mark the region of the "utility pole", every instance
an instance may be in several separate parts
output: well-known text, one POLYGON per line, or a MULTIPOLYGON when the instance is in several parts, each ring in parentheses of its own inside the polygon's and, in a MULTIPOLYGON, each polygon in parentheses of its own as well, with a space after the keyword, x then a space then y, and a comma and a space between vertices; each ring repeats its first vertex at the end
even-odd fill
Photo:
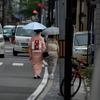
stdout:
POLYGON ((49 3, 48 8, 48 27, 52 26, 51 25, 50 14, 51 9, 50 11, 51 7, 50 9, 51 0, 48 0, 48 5, 49 3))
POLYGON ((6 16, 5 16, 7 13, 7 4, 8 0, 2 0, 2 27, 6 24, 7 20, 6 21, 6 16))
POLYGON ((81 14, 82 10, 81 12, 82 8, 82 0, 80 0, 80 9, 79 20, 79 31, 83 31, 81 29, 81 14))
POLYGON ((64 100, 71 100, 71 71, 72 73, 71 63, 72 49, 73 39, 73 35, 72 20, 72 0, 66 0, 66 17, 65 28, 66 26, 65 31, 65 52, 66 50, 65 55, 65 71, 64 69, 65 73, 65 88, 64 93, 66 93, 65 98, 64 96, 64 100))
POLYGON ((5 7, 5 0, 2 0, 2 28, 4 25, 5 13, 4 11, 5 7))
POLYGON ((51 25, 53 25, 53 24, 54 18, 53 20, 54 16, 53 12, 54 8, 54 0, 51 0, 51 25))

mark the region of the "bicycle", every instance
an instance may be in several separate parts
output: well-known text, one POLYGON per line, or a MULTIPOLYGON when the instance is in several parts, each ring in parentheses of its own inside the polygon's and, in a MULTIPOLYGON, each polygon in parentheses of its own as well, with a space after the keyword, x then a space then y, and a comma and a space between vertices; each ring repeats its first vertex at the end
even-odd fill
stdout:
MULTIPOLYGON (((81 81, 82 79, 80 70, 83 69, 87 68, 84 66, 87 66, 87 63, 85 63, 79 60, 76 59, 78 58, 71 58, 71 62, 72 72, 71 76, 72 74, 71 79, 71 97, 74 97, 79 90, 81 85, 81 81), (76 65, 74 62, 75 59, 79 64, 80 65, 76 65)), ((63 92, 65 83, 65 78, 64 78, 61 83, 60 88, 60 92, 63 97, 64 97, 64 90, 63 92)))

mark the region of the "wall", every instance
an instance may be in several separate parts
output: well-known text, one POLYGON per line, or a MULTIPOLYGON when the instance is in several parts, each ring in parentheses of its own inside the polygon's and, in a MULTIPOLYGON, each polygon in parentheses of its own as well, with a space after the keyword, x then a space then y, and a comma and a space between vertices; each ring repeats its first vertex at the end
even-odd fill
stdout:
POLYGON ((80 6, 80 0, 77 0, 77 5, 76 18, 76 31, 87 31, 87 21, 88 15, 87 11, 88 13, 87 3, 86 2, 88 1, 84 0, 85 1, 81 2, 81 9, 80 6), (86 15, 85 17, 84 15, 80 21, 80 17, 79 19, 80 12, 86 15), (81 20, 81 25, 80 23, 81 20), (81 26, 81 27, 80 28, 80 26, 81 26))
MULTIPOLYGON (((96 62, 96 57, 98 54, 99 52, 100 54, 100 52, 97 51, 100 49, 100 4, 97 4, 95 16, 95 27, 94 32, 95 30, 94 34, 95 32, 95 43, 94 47, 95 53, 95 60, 96 62)), ((94 61, 94 63, 95 63, 95 62, 94 61)))

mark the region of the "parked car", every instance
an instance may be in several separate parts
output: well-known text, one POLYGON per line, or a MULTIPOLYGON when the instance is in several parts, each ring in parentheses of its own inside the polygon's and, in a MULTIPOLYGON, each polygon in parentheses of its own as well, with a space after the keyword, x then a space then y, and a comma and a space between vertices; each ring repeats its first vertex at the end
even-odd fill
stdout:
POLYGON ((3 35, 2 27, 0 23, 0 58, 4 58, 5 52, 5 43, 3 35))
MULTIPOLYGON (((87 62, 87 56, 89 58, 90 50, 89 49, 87 53, 88 39, 88 31, 82 31, 80 32, 76 32, 74 33, 73 42, 73 56, 77 58, 78 59, 80 59, 81 58, 83 62, 87 62)), ((89 60, 88 58, 88 63, 89 61, 89 60)))
POLYGON ((31 38, 35 33, 33 30, 27 30, 23 29, 23 26, 25 25, 17 25, 16 30, 14 44, 13 51, 13 55, 16 56, 17 56, 18 53, 29 53, 28 44, 28 43, 31 38))
POLYGON ((9 38, 13 36, 12 33, 12 32, 15 27, 15 25, 5 25, 3 28, 3 33, 4 39, 5 41, 9 41, 9 38))

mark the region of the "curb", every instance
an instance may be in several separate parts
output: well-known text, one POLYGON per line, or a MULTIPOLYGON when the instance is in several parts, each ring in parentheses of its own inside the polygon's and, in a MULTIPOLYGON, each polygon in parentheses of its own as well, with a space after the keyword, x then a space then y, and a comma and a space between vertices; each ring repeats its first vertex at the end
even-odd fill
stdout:
POLYGON ((36 100, 43 100, 46 95, 49 91, 50 90, 53 83, 53 80, 48 80, 48 83, 46 87, 43 91, 38 97, 36 100))

